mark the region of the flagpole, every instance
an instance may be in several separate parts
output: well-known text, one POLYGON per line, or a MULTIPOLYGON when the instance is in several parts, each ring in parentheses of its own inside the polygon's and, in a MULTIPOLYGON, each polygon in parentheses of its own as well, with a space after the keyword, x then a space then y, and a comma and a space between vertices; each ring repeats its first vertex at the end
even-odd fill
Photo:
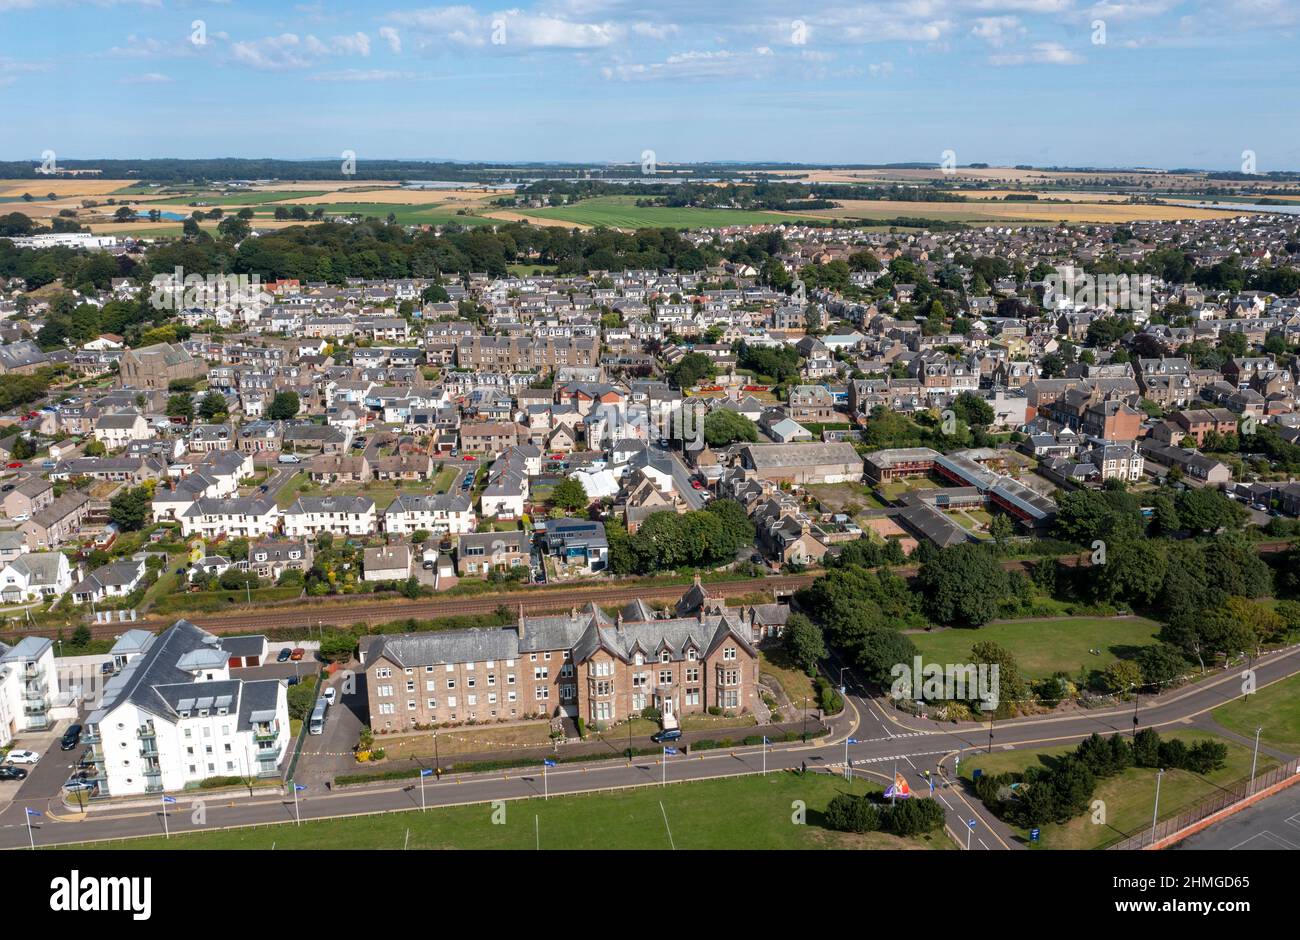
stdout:
POLYGON ((549 791, 547 771, 547 766, 544 762, 543 770, 544 786, 544 800, 549 800, 549 791))
POLYGON ((762 758, 762 775, 766 776, 766 765, 767 743, 768 739, 764 735, 763 739, 762 758))
POLYGON ((165 838, 169 840, 170 839, 168 817, 166 806, 167 806, 165 795, 161 797, 163 821, 164 821, 165 838))
POLYGON ((419 776, 421 799, 422 812, 426 811, 424 779, 423 771, 419 771, 419 776))
POLYGON ((295 780, 293 786, 295 813, 296 825, 300 826, 301 822, 300 817, 298 797, 298 787, 295 780))
POLYGON ((31 823, 31 810, 25 807, 25 815, 29 837, 29 841, 31 850, 34 850, 34 838, 31 823))
POLYGON ((896 804, 897 794, 897 767, 895 761, 893 768, 893 780, 891 802, 891 806, 896 804))
POLYGON ((667 749, 664 745, 662 757, 662 779, 661 786, 666 787, 666 781, 667 749))

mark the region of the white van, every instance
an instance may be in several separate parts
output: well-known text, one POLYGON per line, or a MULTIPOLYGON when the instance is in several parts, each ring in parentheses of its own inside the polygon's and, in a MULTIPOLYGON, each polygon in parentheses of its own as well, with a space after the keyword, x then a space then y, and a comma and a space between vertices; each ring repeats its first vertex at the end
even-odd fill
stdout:
POLYGON ((297 464, 301 462, 301 458, 294 454, 280 454, 276 461, 281 464, 297 464))

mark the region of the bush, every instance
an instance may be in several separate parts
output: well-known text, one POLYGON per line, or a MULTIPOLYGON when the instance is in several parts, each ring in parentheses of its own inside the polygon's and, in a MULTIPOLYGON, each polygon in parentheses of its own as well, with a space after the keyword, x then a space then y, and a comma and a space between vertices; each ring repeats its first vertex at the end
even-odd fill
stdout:
POLYGON ((824 714, 829 715, 838 714, 844 707, 843 700, 838 691, 826 678, 819 678, 816 682, 816 689, 819 706, 824 714))
POLYGON ((828 827, 837 831, 863 833, 881 829, 881 812, 866 798, 841 793, 834 797, 828 805, 824 815, 825 821, 828 827))
POLYGON ((659 721, 663 718, 660 710, 652 706, 648 706, 643 708, 640 714, 641 718, 654 721, 659 721))
POLYGON ((926 833, 941 828, 944 822, 944 814, 942 806, 932 798, 911 798, 897 802, 884 813, 881 822, 881 828, 898 836, 907 837, 926 833))

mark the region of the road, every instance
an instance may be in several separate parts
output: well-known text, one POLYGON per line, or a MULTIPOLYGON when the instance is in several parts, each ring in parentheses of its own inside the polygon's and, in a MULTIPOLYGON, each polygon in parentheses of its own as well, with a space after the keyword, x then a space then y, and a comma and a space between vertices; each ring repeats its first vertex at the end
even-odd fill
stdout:
POLYGON ((682 497, 690 510, 697 510, 703 507, 705 500, 704 491, 694 489, 691 484, 691 473, 679 456, 673 451, 661 447, 654 441, 647 443, 648 457, 650 465, 657 470, 671 475, 676 490, 682 497))
MULTIPOLYGON (((1072 743, 1094 733, 1132 733, 1134 707, 1006 720, 991 727, 973 723, 950 725, 900 716, 889 707, 860 694, 850 671, 845 677, 850 687, 845 714, 824 741, 767 748, 767 772, 806 768, 811 771, 843 773, 846 740, 854 774, 887 783, 896 769, 907 775, 914 794, 928 791, 919 770, 930 769, 938 774, 936 796, 945 806, 949 828, 964 845, 966 819, 978 820, 970 841, 973 850, 997 850, 1019 847, 1002 824, 990 817, 976 798, 954 780, 955 757, 973 767, 988 749, 1013 750, 1072 743)), ((390 782, 329 792, 313 782, 300 794, 296 811, 292 794, 260 793, 247 798, 222 796, 206 804, 203 824, 194 822, 193 796, 180 794, 168 817, 171 832, 294 822, 296 813, 303 820, 420 809, 419 787, 390 782)), ((36 834, 37 845, 162 834, 161 807, 139 806, 97 810, 84 819, 62 807, 57 797, 40 802, 41 794, 24 786, 0 815, 0 848, 26 848, 25 805, 46 813, 36 834)), ((449 806, 542 796, 544 784, 539 770, 518 769, 495 773, 451 775, 426 783, 424 797, 427 806, 449 806)), ((1137 705, 1140 727, 1183 727, 1240 694, 1240 679, 1236 671, 1228 671, 1137 705)), ((660 784, 666 769, 654 757, 560 765, 547 773, 546 789, 554 795, 660 784)), ((762 748, 751 747, 670 758, 665 774, 669 783, 762 773, 764 765, 762 748)), ((1265 656, 1254 663, 1259 688, 1300 671, 1300 646, 1265 656)))

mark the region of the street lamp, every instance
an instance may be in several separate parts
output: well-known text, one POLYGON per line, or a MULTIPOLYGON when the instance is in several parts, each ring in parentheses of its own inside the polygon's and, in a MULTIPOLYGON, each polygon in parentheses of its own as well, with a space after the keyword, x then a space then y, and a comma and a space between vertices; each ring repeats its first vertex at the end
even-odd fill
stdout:
POLYGON ((1164 773, 1164 769, 1158 770, 1155 797, 1151 835, 1151 842, 1154 846, 1156 835, 1156 829, 1158 817, 1158 811, 1161 781, 1164 773))
POLYGON ((1254 789, 1254 781, 1256 773, 1260 737, 1262 730, 1262 726, 1256 728, 1251 772, 1249 790, 1248 792, 1253 793, 1254 789))

